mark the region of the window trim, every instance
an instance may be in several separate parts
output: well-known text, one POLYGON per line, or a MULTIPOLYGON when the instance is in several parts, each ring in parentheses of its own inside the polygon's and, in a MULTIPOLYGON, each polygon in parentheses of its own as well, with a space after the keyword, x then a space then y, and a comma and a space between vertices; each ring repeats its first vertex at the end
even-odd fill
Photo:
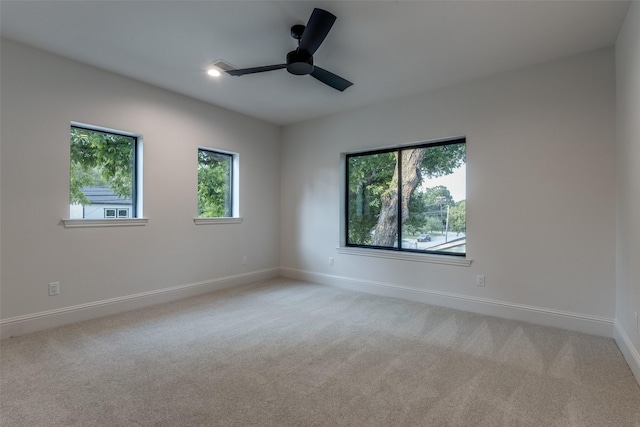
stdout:
MULTIPOLYGON (((400 153, 402 150, 458 144, 463 143, 466 150, 466 136, 456 136, 428 141, 399 144, 371 149, 366 149, 341 153, 340 176, 340 187, 342 194, 340 198, 340 245, 337 252, 344 254, 370 256, 375 257, 399 259, 411 261, 432 262, 453 265, 469 266, 472 260, 468 258, 468 252, 458 254, 452 252, 421 250, 400 247, 399 243, 397 247, 387 247, 367 245, 360 245, 348 243, 347 238, 349 219, 348 207, 349 203, 348 183, 349 163, 350 158, 360 156, 394 152, 400 153)), ((398 184, 402 184, 402 156, 398 155, 399 169, 398 184)), ((397 215, 398 219, 398 241, 401 242, 402 234, 401 215, 397 215)))
POLYGON ((142 226, 146 226, 149 220, 148 218, 130 218, 100 219, 72 219, 66 218, 61 220, 65 228, 81 228, 104 227, 142 226))
POLYGON ((79 122, 71 121, 68 129, 76 128, 99 132, 108 133, 133 138, 133 161, 134 167, 132 180, 134 184, 132 190, 132 195, 131 218, 90 219, 84 218, 63 218, 61 220, 66 228, 116 226, 147 225, 148 218, 143 218, 143 137, 141 134, 95 125, 79 122), (113 222, 113 224, 101 224, 106 221, 113 222), (80 225, 81 221, 86 224, 80 225))
POLYGON ((198 153, 202 150, 230 156, 231 158, 231 176, 230 183, 231 187, 230 191, 231 205, 231 216, 227 217, 201 217, 197 215, 197 200, 196 203, 196 215, 193 219, 194 225, 228 224, 233 224, 242 223, 243 219, 240 214, 240 194, 240 180, 239 153, 221 149, 202 146, 198 146, 198 153))
POLYGON ((415 262, 431 263, 465 267, 469 267, 473 260, 467 257, 455 256, 448 254, 444 255, 431 253, 420 251, 411 251, 407 250, 403 251, 380 249, 369 247, 364 247, 349 246, 336 248, 337 254, 351 255, 369 257, 382 258, 415 262))
POLYGON ((225 224, 237 224, 243 222, 243 218, 237 217, 230 217, 208 218, 204 217, 202 218, 198 217, 193 219, 195 225, 202 225, 225 224))

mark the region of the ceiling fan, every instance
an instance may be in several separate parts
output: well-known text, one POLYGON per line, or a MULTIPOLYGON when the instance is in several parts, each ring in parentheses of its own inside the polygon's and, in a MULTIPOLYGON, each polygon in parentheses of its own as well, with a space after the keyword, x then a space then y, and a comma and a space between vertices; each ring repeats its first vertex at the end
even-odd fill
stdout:
POLYGON ((353 83, 313 64, 313 55, 322 43, 336 20, 336 16, 322 9, 314 8, 306 26, 302 25, 295 25, 291 27, 291 36, 298 41, 298 48, 288 53, 286 57, 286 63, 259 67, 225 70, 226 73, 232 76, 241 76, 286 68, 289 73, 296 75, 310 75, 325 84, 341 92, 350 87, 353 83))

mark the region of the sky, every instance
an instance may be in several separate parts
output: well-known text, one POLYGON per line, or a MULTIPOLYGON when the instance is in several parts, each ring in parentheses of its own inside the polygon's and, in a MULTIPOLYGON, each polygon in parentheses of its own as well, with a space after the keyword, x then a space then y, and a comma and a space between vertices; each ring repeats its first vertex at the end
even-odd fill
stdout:
POLYGON ((434 187, 440 185, 442 185, 448 188, 455 202, 458 202, 462 200, 466 200, 466 164, 464 166, 454 170, 452 174, 436 178, 429 179, 424 181, 424 186, 428 188, 434 187))

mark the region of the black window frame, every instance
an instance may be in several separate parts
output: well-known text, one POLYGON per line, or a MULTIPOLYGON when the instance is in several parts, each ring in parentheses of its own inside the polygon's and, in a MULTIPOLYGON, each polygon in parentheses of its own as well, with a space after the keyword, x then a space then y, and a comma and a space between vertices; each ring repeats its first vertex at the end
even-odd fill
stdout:
POLYGON ((398 232, 397 237, 398 245, 392 247, 384 246, 355 244, 349 242, 349 178, 350 174, 349 170, 350 158, 396 152, 398 164, 398 194, 401 195, 402 177, 402 151, 423 148, 430 148, 440 146, 464 144, 466 149, 466 136, 452 139, 391 147, 351 153, 346 153, 345 158, 344 195, 344 206, 343 219, 345 224, 343 238, 346 247, 371 249, 398 252, 403 252, 416 253, 428 255, 437 255, 461 257, 466 257, 467 252, 461 253, 422 249, 403 248, 401 243, 402 241, 402 225, 401 202, 397 204, 397 228, 398 232))

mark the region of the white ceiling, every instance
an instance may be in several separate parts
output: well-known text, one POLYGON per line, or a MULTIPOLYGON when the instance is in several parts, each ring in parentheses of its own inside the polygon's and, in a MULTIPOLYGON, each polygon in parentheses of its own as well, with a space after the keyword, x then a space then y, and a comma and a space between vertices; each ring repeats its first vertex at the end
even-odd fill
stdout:
POLYGON ((289 124, 412 93, 428 90, 612 45, 629 6, 627 1, 309 1, 20 1, 0 0, 0 32, 3 37, 17 41, 280 125, 289 124), (220 58, 239 68, 284 63, 286 54, 297 45, 288 32, 293 24, 305 24, 314 7, 326 9, 338 17, 326 40, 313 57, 316 64, 353 82, 354 86, 341 93, 308 76, 293 76, 282 70, 239 77, 224 76, 214 79, 206 75, 207 65, 220 58))

